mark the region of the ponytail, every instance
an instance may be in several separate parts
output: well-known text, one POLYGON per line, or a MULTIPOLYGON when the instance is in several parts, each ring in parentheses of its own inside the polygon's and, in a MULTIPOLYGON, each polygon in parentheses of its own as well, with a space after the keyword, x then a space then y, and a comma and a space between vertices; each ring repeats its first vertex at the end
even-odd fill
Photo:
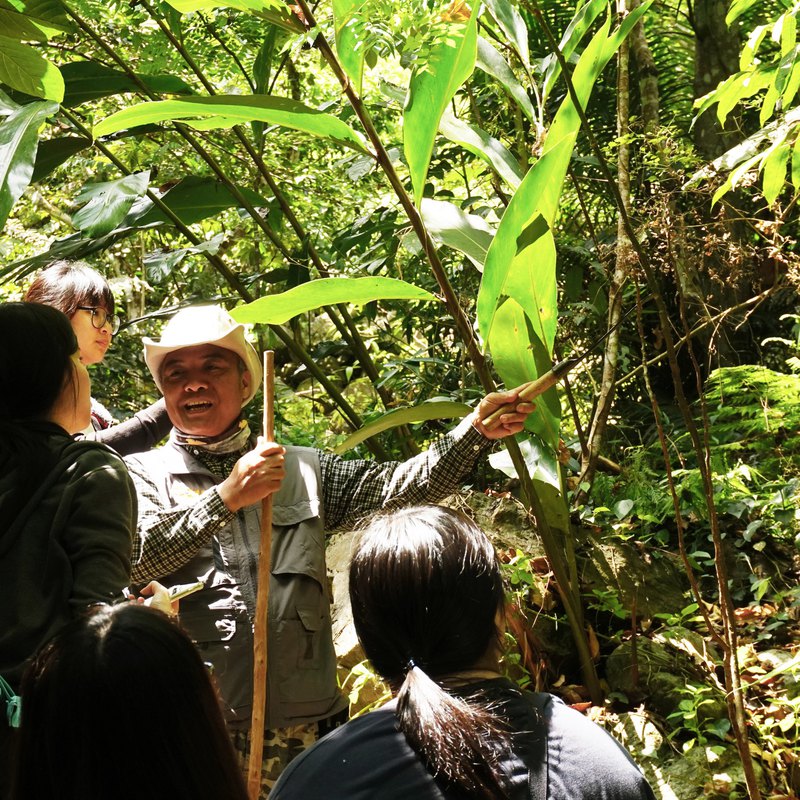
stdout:
POLYGON ((493 713, 486 702, 475 696, 466 699, 453 695, 429 677, 422 668, 412 664, 397 694, 397 718, 399 727, 413 749, 420 755, 433 776, 446 785, 453 785, 472 796, 494 800, 507 799, 508 793, 500 766, 502 755, 510 749, 510 735, 504 721, 493 713))

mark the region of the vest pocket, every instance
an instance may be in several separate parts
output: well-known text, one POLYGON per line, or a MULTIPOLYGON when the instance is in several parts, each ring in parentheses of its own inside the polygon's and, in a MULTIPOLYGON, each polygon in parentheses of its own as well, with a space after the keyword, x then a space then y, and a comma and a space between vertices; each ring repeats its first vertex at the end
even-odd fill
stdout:
POLYGON ((299 700, 316 701, 329 698, 335 690, 335 660, 333 656, 330 629, 325 612, 328 601, 321 585, 313 578, 298 574, 274 576, 292 596, 292 602, 284 604, 284 613, 278 623, 275 639, 270 644, 275 657, 278 661, 280 678, 279 689, 282 699, 290 702, 299 700))

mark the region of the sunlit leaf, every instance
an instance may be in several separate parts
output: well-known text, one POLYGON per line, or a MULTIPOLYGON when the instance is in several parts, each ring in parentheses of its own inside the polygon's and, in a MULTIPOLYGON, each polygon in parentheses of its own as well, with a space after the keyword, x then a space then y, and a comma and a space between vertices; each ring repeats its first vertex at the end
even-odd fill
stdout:
POLYGON ((20 108, 5 119, 0 126, 0 229, 4 225, 12 207, 28 186, 32 176, 37 149, 39 129, 46 119, 57 111, 58 107, 55 103, 45 102, 34 102, 20 108))
POLYGON ((524 20, 515 6, 508 0, 485 0, 489 11, 524 64, 530 66, 530 58, 528 42, 528 31, 524 20))
POLYGON ((761 0, 733 0, 728 10, 725 20, 726 25, 730 26, 736 19, 754 5, 761 2, 761 0))
POLYGON ((84 185, 76 199, 77 204, 86 203, 83 207, 72 215, 73 224, 85 234, 90 237, 104 236, 114 230, 131 208, 134 202, 144 194, 148 188, 149 170, 127 176, 111 181, 84 185))
POLYGON ((500 141, 494 138, 480 128, 457 118, 446 110, 441 119, 439 129, 444 136, 485 161, 512 189, 516 189, 522 180, 523 173, 516 159, 503 145, 500 141))
POLYGON ((242 123, 257 120, 305 132, 355 149, 362 153, 366 152, 363 137, 338 118, 330 114, 313 109, 287 98, 264 95, 217 95, 212 97, 194 97, 143 103, 126 108, 108 117, 96 125, 93 132, 97 138, 125 129, 152 123, 220 118, 225 125, 234 118, 242 123))
POLYGON ((56 66, 45 59, 32 47, 0 34, 0 82, 12 88, 31 96, 60 103, 64 94, 64 83, 61 74, 56 66))
POLYGON ((477 44, 477 54, 476 65, 499 81, 514 99, 522 111, 529 120, 534 121, 535 117, 535 111, 526 91, 519 82, 512 70, 501 54, 483 37, 478 37, 477 44))
POLYGON ((421 213, 427 229, 435 241, 457 250, 467 256, 479 269, 483 268, 486 253, 494 235, 494 231, 482 217, 466 213, 452 203, 424 198, 421 205, 421 213))
POLYGON ((4 36, 21 41, 34 41, 45 42, 59 34, 72 31, 74 27, 59 0, 4 0, 0 0, 0 29, 4 36))
POLYGON ((445 401, 431 400, 414 407, 394 409, 365 425, 357 431, 349 436, 333 450, 338 454, 343 454, 365 440, 386 430, 400 426, 436 419, 447 419, 464 417, 472 411, 471 407, 465 404, 451 401, 445 401))
MULTIPOLYGON (((487 254, 477 305, 480 332, 486 342, 511 341, 503 333, 494 331, 500 309, 511 298, 524 309, 537 342, 547 357, 548 369, 551 362, 557 316, 557 293, 555 271, 555 246, 552 231, 562 186, 580 125, 580 118, 571 97, 567 96, 558 110, 543 146, 543 155, 528 172, 504 213, 500 225, 487 254)), ((595 34, 581 56, 572 76, 573 83, 578 100, 585 109, 595 82, 619 45, 649 6, 646 2, 629 15, 618 29, 609 34, 610 22, 608 18, 595 34)), ((499 368, 500 376, 510 385, 503 373, 499 368)), ((492 352, 496 363, 499 354, 492 352)), ((538 376, 528 375, 528 380, 538 376)))
POLYGON ((785 184, 787 167, 787 163, 791 150, 790 144, 785 140, 777 145, 772 147, 770 152, 765 157, 762 168, 762 192, 768 205, 772 205, 780 194, 785 184))
POLYGON ((436 300, 435 296, 425 290, 400 280, 383 277, 343 278, 325 278, 309 281, 280 294, 264 296, 250 303, 236 307, 231 313, 238 322, 247 323, 282 324, 298 315, 323 306, 344 303, 359 305, 382 299, 401 299, 417 301, 429 301, 436 300))
POLYGON ((403 119, 404 152, 412 180, 415 202, 419 205, 423 192, 429 164, 441 116, 457 90, 473 72, 476 56, 477 26, 477 14, 474 9, 466 23, 458 21, 441 24, 447 29, 432 47, 428 59, 412 73, 403 119))
POLYGON ((197 11, 208 11, 218 8, 230 8, 251 13, 272 24, 294 33, 301 33, 304 29, 296 15, 292 13, 290 7, 281 0, 168 0, 169 4, 179 12, 186 13, 197 11))
MULTIPOLYGON (((513 298, 508 298, 498 307, 496 320, 487 343, 496 369, 507 387, 519 386, 548 371, 553 366, 548 350, 534 329, 530 315, 513 298)), ((536 408, 526 421, 526 429, 538 435, 553 450, 558 442, 560 426, 560 404, 556 389, 552 388, 535 399, 536 408)))
POLYGON ((337 56, 343 68, 355 87, 356 91, 360 94, 362 80, 365 51, 364 44, 360 37, 362 29, 360 15, 365 4, 365 0, 333 0, 332 5, 334 20, 334 27, 337 56))

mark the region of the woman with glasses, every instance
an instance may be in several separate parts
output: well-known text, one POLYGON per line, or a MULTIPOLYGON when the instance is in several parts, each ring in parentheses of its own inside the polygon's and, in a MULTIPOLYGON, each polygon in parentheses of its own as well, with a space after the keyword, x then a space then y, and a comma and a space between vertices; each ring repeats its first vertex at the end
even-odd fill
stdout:
MULTIPOLYGON (((68 317, 77 338, 81 360, 87 366, 101 362, 120 326, 120 319, 115 313, 114 297, 106 280, 96 271, 82 262, 58 261, 38 274, 25 295, 25 301, 39 303, 55 307, 68 317)), ((171 425, 162 399, 125 422, 116 425, 111 415, 99 402, 92 398, 91 423, 82 433, 88 437, 109 445, 122 455, 145 451, 157 444, 169 432, 171 425)))

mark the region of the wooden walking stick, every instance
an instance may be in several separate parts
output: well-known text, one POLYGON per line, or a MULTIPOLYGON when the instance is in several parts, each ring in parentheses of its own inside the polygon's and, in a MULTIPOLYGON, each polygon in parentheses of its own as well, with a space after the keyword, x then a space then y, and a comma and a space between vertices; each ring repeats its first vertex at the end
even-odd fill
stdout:
MULTIPOLYGON (((258 584, 254 627, 253 696, 250 737, 250 751, 248 765, 248 793, 250 800, 258 800, 261 783, 261 771, 263 759, 267 679, 268 633, 268 610, 271 567, 272 513, 272 494, 262 499, 261 534, 258 567, 258 584)), ((263 436, 270 442, 274 440, 274 410, 273 406, 274 380, 273 350, 264 351, 263 365, 264 385, 263 436)))

